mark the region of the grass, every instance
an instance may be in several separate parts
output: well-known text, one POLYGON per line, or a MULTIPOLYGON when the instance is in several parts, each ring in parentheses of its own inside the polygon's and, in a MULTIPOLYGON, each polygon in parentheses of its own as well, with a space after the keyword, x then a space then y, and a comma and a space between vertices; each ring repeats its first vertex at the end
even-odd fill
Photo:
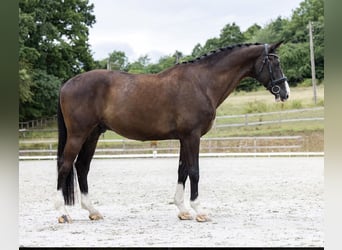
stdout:
POLYGON ((303 108, 313 107, 318 106, 324 106, 324 85, 318 85, 317 88, 317 104, 315 105, 313 98, 313 91, 311 87, 300 87, 292 88, 289 100, 283 103, 276 103, 273 96, 268 91, 262 90, 257 91, 253 92, 235 92, 228 97, 221 105, 217 110, 217 116, 226 115, 230 115, 250 113, 268 112, 284 110, 303 108))
MULTIPOLYGON (((268 112, 307 108, 320 106, 324 106, 324 85, 317 85, 317 104, 314 103, 313 96, 313 91, 312 87, 300 87, 292 88, 290 98, 287 102, 281 103, 276 103, 272 95, 266 91, 246 92, 235 92, 224 101, 217 111, 217 116, 268 112)), ((213 129, 204 137, 223 137, 246 136, 274 136, 299 135, 303 137, 306 151, 324 151, 324 121, 309 121, 307 122, 303 122, 276 124, 268 125, 241 127, 233 127, 226 129, 213 129)), ((303 118, 312 115, 310 112, 307 112, 298 114, 303 118)), ((321 111, 313 111, 322 116, 321 111)), ((270 117, 260 117, 266 120, 270 117)), ((295 117, 287 117, 291 119, 295 117)), ((234 122, 242 122, 242 120, 234 122)))

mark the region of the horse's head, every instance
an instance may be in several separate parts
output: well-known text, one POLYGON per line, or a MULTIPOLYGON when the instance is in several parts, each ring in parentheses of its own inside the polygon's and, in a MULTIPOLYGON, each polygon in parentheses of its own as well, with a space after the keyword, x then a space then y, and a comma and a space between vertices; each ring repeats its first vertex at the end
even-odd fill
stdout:
POLYGON ((258 59, 255 65, 256 79, 263 84, 266 88, 268 90, 275 96, 276 101, 285 101, 289 98, 290 90, 287 79, 284 75, 280 66, 280 62, 279 57, 275 52, 282 42, 279 42, 271 45, 265 44, 264 46, 264 50, 262 54, 258 59))

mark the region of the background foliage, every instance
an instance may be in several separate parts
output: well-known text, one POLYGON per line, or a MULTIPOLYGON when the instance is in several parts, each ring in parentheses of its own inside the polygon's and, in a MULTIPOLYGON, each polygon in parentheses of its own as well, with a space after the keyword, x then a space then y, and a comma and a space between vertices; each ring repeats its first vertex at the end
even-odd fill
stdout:
MULTIPOLYGON (((315 50, 316 76, 319 81, 324 80, 324 0, 305 0, 301 2, 299 7, 294 10, 290 18, 279 17, 274 20, 270 20, 264 27, 254 24, 245 31, 241 31, 239 26, 234 23, 228 23, 221 30, 217 37, 208 38, 204 45, 199 43, 195 44, 191 54, 186 56, 181 51, 176 51, 172 54, 160 58, 157 63, 152 63, 148 55, 142 55, 135 62, 130 62, 124 52, 113 49, 107 58, 97 61, 93 59, 88 41, 89 28, 95 23, 95 17, 92 13, 94 6, 86 0, 47 1, 39 0, 19 0, 19 99, 20 105, 19 116, 21 121, 51 116, 56 113, 59 86, 66 80, 79 73, 97 68, 108 68, 107 63, 112 70, 120 70, 132 73, 157 73, 179 62, 191 60, 217 48, 239 43, 251 42, 270 43, 285 40, 279 51, 285 75, 288 77, 290 85, 295 86, 311 77, 308 22, 312 21, 315 50)), ((238 86, 238 90, 249 91, 257 89, 259 85, 254 79, 246 79, 238 86)))
POLYGON ((20 121, 54 115, 56 113, 58 90, 61 83, 78 73, 93 69, 95 65, 88 42, 88 30, 91 25, 95 23, 95 17, 92 13, 94 5, 88 5, 88 1, 78 0, 52 1, 34 0, 19 0, 19 7, 19 100, 20 104, 19 117, 20 121))

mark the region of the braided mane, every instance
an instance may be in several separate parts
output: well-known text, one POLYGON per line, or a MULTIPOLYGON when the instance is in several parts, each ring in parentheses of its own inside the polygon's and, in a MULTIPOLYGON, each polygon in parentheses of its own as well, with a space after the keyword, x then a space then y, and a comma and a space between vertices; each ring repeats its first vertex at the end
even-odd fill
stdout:
POLYGON ((238 44, 230 45, 226 47, 219 48, 215 50, 211 50, 211 51, 200 56, 194 59, 187 61, 177 63, 176 65, 182 64, 186 64, 193 63, 197 62, 212 56, 212 55, 216 55, 224 51, 231 50, 236 49, 234 48, 248 47, 252 45, 261 45, 261 43, 241 43, 243 44, 238 44))

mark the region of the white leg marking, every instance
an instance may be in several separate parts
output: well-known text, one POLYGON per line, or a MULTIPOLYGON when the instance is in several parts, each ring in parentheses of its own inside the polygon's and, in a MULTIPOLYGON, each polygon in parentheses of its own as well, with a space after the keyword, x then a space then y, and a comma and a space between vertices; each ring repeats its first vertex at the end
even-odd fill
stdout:
POLYGON ((192 208, 193 208, 197 215, 198 214, 204 214, 205 212, 202 208, 200 204, 199 198, 197 197, 194 201, 190 201, 190 204, 192 208))
POLYGON ((199 222, 205 222, 210 221, 210 220, 206 212, 207 211, 204 211, 200 204, 198 197, 193 201, 190 201, 190 204, 191 206, 195 211, 197 215, 196 216, 196 220, 199 222))
POLYGON ((188 210, 185 206, 184 201, 184 188, 183 184, 177 184, 176 191, 174 199, 174 201, 179 210, 180 211, 178 215, 179 219, 184 220, 191 220, 192 218, 192 217, 188 210))
POLYGON ((189 212, 188 211, 185 206, 184 201, 184 188, 183 184, 177 184, 176 191, 174 199, 174 201, 176 205, 182 214, 182 212, 185 212, 189 212))
POLYGON ((64 199, 63 195, 62 190, 58 190, 56 194, 55 202, 55 206, 56 210, 58 210, 61 214, 62 215, 58 218, 58 222, 61 223, 70 223, 72 222, 71 218, 68 213, 65 206, 64 199))
POLYGON ((89 211, 89 218, 92 220, 96 220, 103 219, 103 216, 94 208, 92 203, 87 194, 81 194, 81 207, 89 211))
POLYGON ((89 198, 88 194, 81 194, 81 207, 84 209, 88 210, 90 214, 94 213, 98 213, 98 211, 94 208, 92 203, 90 199, 89 198))
POLYGON ((62 214, 67 215, 67 211, 65 206, 64 199, 63 195, 62 190, 58 190, 56 194, 55 201, 55 209, 61 212, 62 214))

